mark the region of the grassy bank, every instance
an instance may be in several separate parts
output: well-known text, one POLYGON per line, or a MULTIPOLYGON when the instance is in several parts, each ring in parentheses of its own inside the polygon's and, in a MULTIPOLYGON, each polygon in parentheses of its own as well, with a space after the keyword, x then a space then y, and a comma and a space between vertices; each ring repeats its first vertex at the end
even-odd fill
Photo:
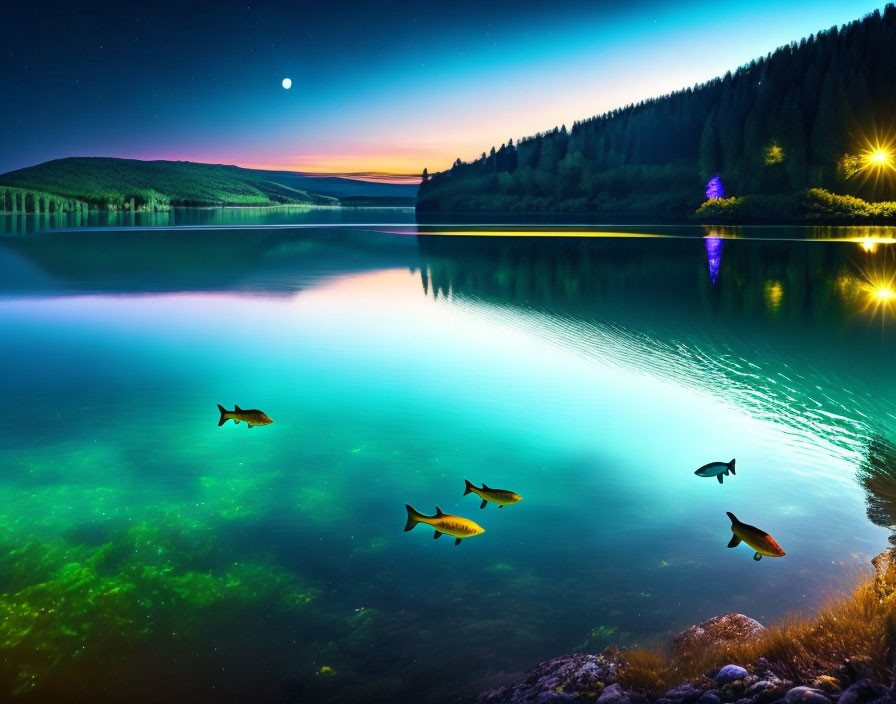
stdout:
POLYGON ((656 696, 685 681, 700 679, 707 672, 733 662, 748 667, 763 658, 777 675, 792 682, 811 683, 829 677, 832 687, 841 678, 846 683, 857 675, 887 682, 893 675, 894 656, 896 652, 896 595, 878 579, 861 583, 850 593, 834 596, 814 618, 792 617, 771 627, 757 641, 745 644, 727 643, 708 647, 697 653, 676 654, 672 647, 649 650, 630 650, 622 652, 627 665, 620 670, 620 683, 627 688, 656 696))

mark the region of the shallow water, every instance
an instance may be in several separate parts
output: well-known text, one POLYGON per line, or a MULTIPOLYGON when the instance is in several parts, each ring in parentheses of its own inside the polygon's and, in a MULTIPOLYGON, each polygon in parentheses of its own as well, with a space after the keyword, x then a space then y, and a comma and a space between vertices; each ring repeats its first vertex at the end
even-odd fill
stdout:
POLYGON ((377 701, 462 702, 507 674, 563 652, 656 641, 708 616, 735 609, 767 622, 792 611, 814 609, 834 588, 847 585, 887 543, 896 514, 892 291, 896 260, 885 230, 724 230, 683 229, 630 227, 618 231, 663 238, 606 236, 607 228, 579 228, 576 236, 445 236, 432 232, 519 233, 521 227, 414 226, 409 213, 356 212, 348 227, 307 214, 296 229, 281 223, 172 229, 85 229, 0 237, 0 352, 4 397, 0 430, 0 611, 0 687, 21 701, 377 701), (487 531, 456 546, 422 525, 405 534, 405 502, 428 514, 437 506, 481 523, 487 531), (725 549, 731 533, 725 511, 771 532, 788 556, 754 562, 750 548, 725 549), (276 421, 268 427, 218 426, 217 404, 263 409, 276 421), (464 479, 518 492, 524 501, 500 510, 463 493, 464 479), (720 484, 692 473, 705 462, 737 458, 737 473, 720 484))

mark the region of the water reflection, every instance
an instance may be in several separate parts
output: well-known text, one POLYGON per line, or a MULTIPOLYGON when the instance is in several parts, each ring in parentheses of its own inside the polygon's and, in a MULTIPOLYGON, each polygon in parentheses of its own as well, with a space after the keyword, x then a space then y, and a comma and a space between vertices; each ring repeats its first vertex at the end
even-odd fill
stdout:
POLYGON ((718 275, 721 259, 721 255, 723 244, 722 238, 715 234, 705 236, 705 242, 707 258, 711 283, 715 285, 718 275))
MULTIPOLYGON (((280 226, 308 223, 333 224, 371 223, 371 210, 365 209, 295 206, 278 206, 280 207, 200 208, 178 207, 162 212, 109 211, 93 210, 84 212, 0 215, 0 234, 17 235, 64 229, 202 227, 235 227, 280 226)), ((409 208, 375 208, 377 221, 411 225, 413 221, 413 210, 409 208)))
POLYGON ((433 296, 450 293, 455 303, 515 308, 537 317, 545 333, 584 353, 602 359, 623 359, 626 366, 706 391, 782 427, 798 452, 816 456, 828 454, 856 464, 885 438, 896 438, 896 425, 890 400, 879 389, 893 387, 896 377, 891 361, 892 327, 871 324, 893 299, 870 286, 863 271, 867 263, 845 244, 732 240, 727 243, 724 263, 718 261, 717 279, 705 275, 703 256, 711 257, 718 238, 705 238, 702 249, 687 241, 602 241, 465 240, 421 238, 423 292, 433 296))
MULTIPOLYGON (((891 527, 896 510, 891 326, 880 328, 868 306, 868 271, 888 271, 887 246, 870 253, 850 242, 754 241, 735 228, 715 231, 725 250, 713 278, 702 228, 685 238, 393 237, 371 227, 321 229, 250 229, 78 232, 0 238, 0 313, 18 329, 7 338, 17 366, 9 388, 18 417, 1 444, 18 452, 0 507, 27 529, 43 504, 54 529, 76 514, 77 522, 56 549, 32 548, 46 563, 89 563, 93 550, 118 555, 99 585, 120 594, 117 574, 140 574, 133 590, 208 613, 207 595, 229 593, 215 585, 242 582, 247 593, 243 606, 213 620, 208 681, 229 686, 248 668, 296 700, 358 701, 372 698, 440 700, 464 674, 474 692, 491 670, 512 671, 569 649, 586 637, 593 649, 612 641, 636 642, 736 606, 761 618, 789 608, 806 608, 828 580, 807 580, 805 591, 786 588, 807 574, 827 578, 848 553, 878 549, 882 531, 864 520, 861 490, 850 473, 860 469, 872 521, 891 527), (457 550, 432 550, 433 540, 402 540, 393 497, 461 496, 450 466, 526 496, 520 508, 481 513, 488 535, 457 550), (742 560, 698 523, 717 507, 717 486, 691 480, 685 455, 717 457, 714 442, 739 457, 736 515, 773 530, 790 554, 776 575, 744 576, 742 560), (267 431, 224 432, 209 425, 207 398, 239 400, 250 390, 278 421, 267 431), (186 543, 176 554, 177 597, 158 588, 171 583, 170 548, 146 532, 192 520, 216 538, 202 551, 186 543), (122 408, 134 397, 147 409, 183 406, 185 423, 122 408), (93 539, 112 505, 129 538, 110 531, 93 539), (662 537, 669 520, 688 532, 687 549, 662 537), (435 642, 448 654, 436 667, 418 655, 435 642), (232 647, 232 614, 254 627, 232 647), (131 535, 131 519, 158 505, 145 527, 131 535), (225 291, 228 295, 134 296, 158 292, 225 291), (535 541, 522 523, 534 515, 545 529, 535 541), (594 500, 570 508, 569 488, 594 500), (98 425, 87 408, 124 421, 98 425), (679 475, 664 464, 669 457, 684 464, 679 475), (514 480, 491 479, 499 467, 514 480), (80 296, 93 290, 126 296, 80 296), (256 557, 270 552, 276 569, 256 557), (694 590, 710 579, 719 589, 694 590), (354 513, 364 520, 345 531, 354 513)), ((94 625, 93 583, 67 567, 62 576, 84 586, 77 624, 94 625)), ((134 663, 143 666, 183 629, 161 621, 159 636, 134 663)), ((168 682, 198 678, 185 652, 180 678, 157 666, 168 682)), ((157 618, 167 609, 153 604, 143 610, 157 618)), ((273 701, 266 691, 242 697, 273 701)))
POLYGON ((896 545, 896 444, 881 436, 876 436, 868 443, 858 475, 861 483, 866 492, 867 514, 870 521, 895 533, 890 539, 896 545))
POLYGON ((316 229, 233 229, 209 230, 182 229, 113 231, 85 230, 36 234, 26 237, 0 238, 0 268, 7 274, 0 278, 0 294, 84 292, 115 292, 237 290, 285 295, 336 275, 385 268, 415 266, 417 259, 416 242, 410 237, 386 237, 360 228, 316 229))
MULTIPOLYGON (((712 236, 695 239, 586 238, 391 236, 362 227, 351 229, 178 230, 111 232, 89 230, 0 239, 0 292, 6 295, 104 291, 113 292, 223 290, 289 295, 333 276, 390 268, 418 269, 422 295, 468 305, 515 309, 535 318, 543 333, 582 353, 599 358, 623 359, 628 367, 706 391, 781 425, 802 451, 848 458, 879 455, 880 438, 896 438, 896 424, 889 401, 878 391, 896 384, 890 353, 894 326, 884 324, 896 302, 893 253, 885 244, 872 250, 838 242, 801 242, 747 239, 740 228, 713 228, 712 236), (823 438, 822 443, 807 443, 806 438, 823 438)), ((815 228, 815 233, 832 235, 831 228, 815 228)))

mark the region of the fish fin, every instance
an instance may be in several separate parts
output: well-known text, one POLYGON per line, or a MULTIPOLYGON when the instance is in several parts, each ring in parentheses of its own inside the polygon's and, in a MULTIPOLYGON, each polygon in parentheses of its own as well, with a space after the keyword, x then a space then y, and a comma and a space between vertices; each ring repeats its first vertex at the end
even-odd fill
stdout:
POLYGON ((234 412, 242 412, 243 408, 242 410, 237 404, 235 404, 235 408, 234 412))
POLYGON ((250 429, 254 427, 254 425, 250 423, 248 423, 248 426, 250 429))
POLYGON ((735 460, 734 458, 730 461, 729 466, 729 468, 732 475, 736 475, 735 466, 735 460))
POLYGON ((217 404, 220 414, 220 418, 218 423, 218 427, 219 427, 225 424, 227 420, 226 414, 227 412, 225 408, 221 404, 217 404))
POLYGON ((718 474, 717 477, 719 483, 722 484, 723 484, 723 476, 722 474, 718 474))
POLYGON ((725 476, 729 476, 730 472, 730 469, 726 469, 724 473, 725 476))
POLYGON ((480 506, 480 509, 484 509, 488 502, 484 498, 480 506))
POLYGON ((500 509, 504 507, 504 505, 503 504, 499 504, 498 507, 500 509))
POLYGON ((482 488, 484 490, 490 490, 490 489, 483 481, 482 488))
POLYGON ((434 534, 433 539, 438 539, 443 533, 438 530, 435 530, 434 534))
POLYGON ((407 521, 404 530, 406 532, 412 530, 420 521, 420 519, 424 516, 406 503, 407 517, 407 521))
POLYGON ((736 535, 732 535, 731 539, 727 546, 729 548, 734 548, 738 546, 742 542, 741 538, 736 535))
POLYGON ((455 543, 455 545, 459 545, 461 542, 461 538, 456 538, 455 543))
POLYGON ((436 516, 439 517, 440 517, 445 515, 443 511, 437 506, 436 507, 436 516))
POLYGON ((473 487, 472 483, 465 479, 465 490, 463 494, 464 496, 472 492, 474 487, 473 487))
POLYGON ((730 512, 726 512, 726 514, 732 522, 733 523, 740 523, 740 521, 736 518, 734 514, 730 512))
POLYGON ((759 561, 762 559, 762 555, 758 552, 756 552, 753 557, 754 561, 759 561))
POLYGON ((234 421, 235 425, 238 425, 240 422, 240 420, 233 418, 232 420, 234 421))

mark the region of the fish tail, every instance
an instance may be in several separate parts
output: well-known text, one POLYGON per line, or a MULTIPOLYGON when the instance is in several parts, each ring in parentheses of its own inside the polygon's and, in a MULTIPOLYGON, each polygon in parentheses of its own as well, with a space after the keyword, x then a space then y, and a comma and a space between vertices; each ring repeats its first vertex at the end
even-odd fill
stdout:
POLYGON ((735 468, 735 459, 733 458, 729 463, 729 468, 732 475, 736 475, 735 468))
POLYGON ((726 512, 726 514, 732 522, 733 523, 740 523, 739 521, 734 514, 730 512, 726 512))
POLYGON ((227 420, 226 416, 227 412, 225 408, 221 404, 217 404, 220 414, 220 419, 218 425, 219 427, 225 424, 227 420))
POLYGON ((425 516, 406 503, 407 517, 407 521, 404 530, 406 532, 411 530, 422 521, 419 520, 425 516))
POLYGON ((470 481, 465 479, 465 490, 463 494, 464 496, 472 492, 474 488, 474 487, 470 481))

